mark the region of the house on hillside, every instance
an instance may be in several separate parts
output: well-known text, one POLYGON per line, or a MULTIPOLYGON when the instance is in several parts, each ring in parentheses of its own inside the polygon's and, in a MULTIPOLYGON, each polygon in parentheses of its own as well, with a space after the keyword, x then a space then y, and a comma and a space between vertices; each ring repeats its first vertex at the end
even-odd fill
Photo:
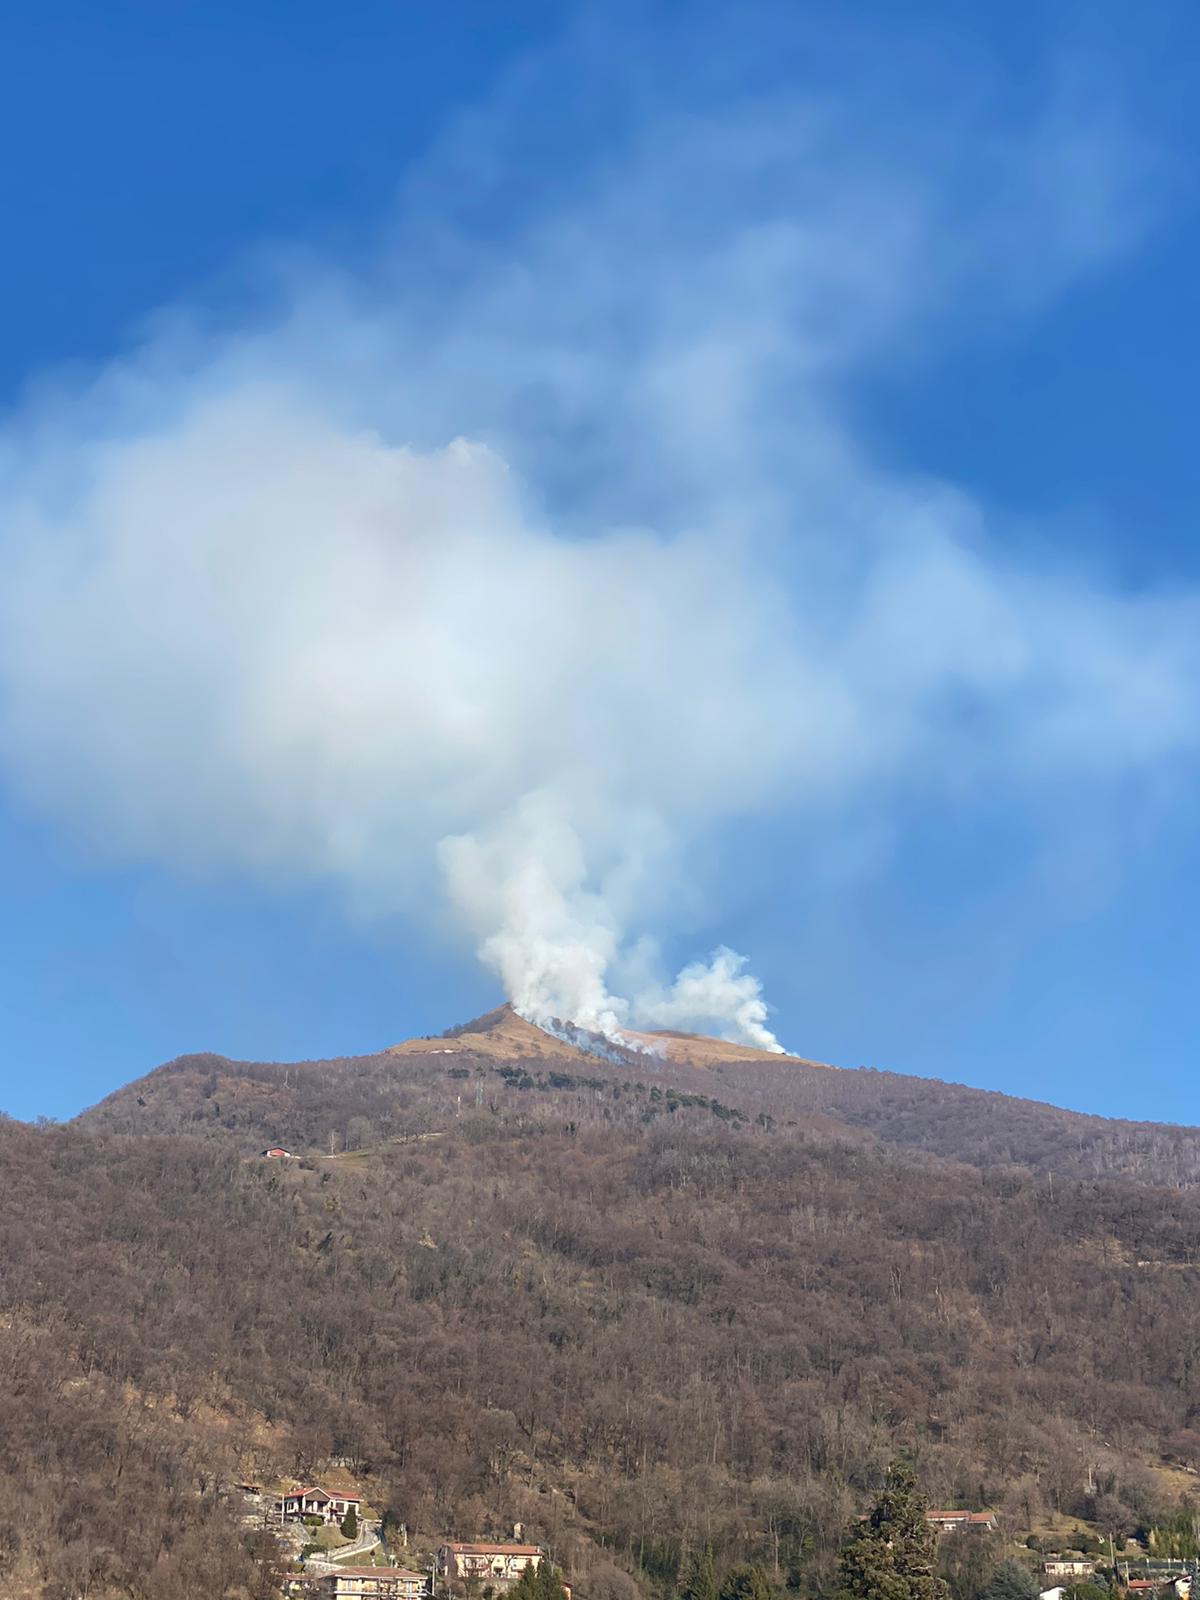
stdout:
POLYGON ((968 1528, 980 1528, 993 1533, 997 1527, 997 1519, 995 1513, 989 1511, 975 1512, 964 1510, 928 1510, 925 1519, 942 1534, 953 1532, 968 1528))
POLYGON ((424 1574, 394 1567, 343 1567, 327 1573, 323 1581, 323 1592, 333 1600, 418 1600, 427 1595, 429 1587, 428 1577, 424 1574))
POLYGON ((283 1518, 290 1520, 300 1520, 314 1515, 329 1524, 340 1524, 350 1509, 354 1510, 357 1518, 361 1512, 361 1498, 355 1495, 341 1492, 328 1493, 315 1485, 282 1494, 278 1508, 283 1518))
POLYGON ((262 1157, 268 1159, 294 1159, 293 1153, 283 1147, 274 1146, 264 1149, 261 1153, 262 1157))
POLYGON ((1042 1563, 1041 1571, 1045 1578, 1052 1579, 1086 1580, 1094 1575, 1096 1562, 1080 1557, 1050 1557, 1042 1563))
POLYGON ((545 1554, 540 1546, 516 1543, 448 1542, 439 1547, 437 1559, 438 1573, 446 1579, 478 1580, 500 1587, 507 1587, 517 1582, 528 1566, 536 1571, 545 1554))

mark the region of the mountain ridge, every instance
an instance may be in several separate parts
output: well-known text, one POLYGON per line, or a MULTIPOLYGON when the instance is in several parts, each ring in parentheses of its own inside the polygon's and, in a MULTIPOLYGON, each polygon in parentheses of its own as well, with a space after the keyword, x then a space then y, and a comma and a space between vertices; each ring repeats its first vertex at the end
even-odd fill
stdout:
POLYGON ((820 1067, 828 1065, 784 1052, 775 1052, 708 1035, 676 1030, 644 1030, 622 1029, 616 1039, 602 1036, 569 1022, 555 1022, 545 1028, 523 1016, 509 1001, 467 1022, 448 1028, 436 1039, 426 1036, 405 1040, 388 1048, 389 1054, 420 1054, 471 1051, 508 1059, 559 1056, 565 1051, 582 1058, 617 1056, 634 1064, 643 1057, 668 1059, 685 1066, 709 1066, 718 1062, 747 1061, 820 1067))
POLYGON ((699 1541, 711 1538, 721 1567, 749 1559, 779 1570, 778 1599, 829 1600, 836 1545, 898 1448, 914 1455, 933 1503, 995 1507, 1006 1539, 1080 1524, 1128 1532, 1175 1524, 1200 1457, 1200 1374, 1192 1322, 1200 1272, 1197 1130, 1116 1124, 964 1087, 861 1070, 816 1070, 772 1056, 700 1066, 643 1051, 591 1056, 498 1010, 407 1049, 301 1064, 236 1062, 208 1053, 167 1062, 66 1125, 0 1124, 0 1482, 34 1596, 78 1594, 85 1560, 129 1595, 148 1559, 186 1538, 186 1572, 144 1600, 203 1600, 225 1590, 216 1568, 230 1554, 246 1569, 235 1485, 349 1473, 364 1499, 405 1529, 422 1566, 443 1537, 497 1537, 519 1520, 594 1600, 672 1600, 699 1541), (103 1504, 102 1539, 80 1546, 78 1527, 103 1504), (1174 1187, 1158 1182, 1174 1149, 1174 1187))
POLYGON ((703 1101, 731 1120, 762 1121, 796 1133, 809 1128, 982 1166, 1019 1166, 1068 1178, 1113 1177, 1170 1186, 1200 1183, 1200 1129, 1092 1115, 965 1085, 865 1068, 840 1068, 676 1032, 651 1036, 664 1050, 632 1050, 575 1033, 574 1040, 546 1032, 502 1005, 435 1036, 410 1039, 369 1055, 303 1062, 240 1062, 209 1053, 177 1057, 116 1090, 75 1118, 77 1126, 121 1132, 186 1132, 217 1136, 233 1133, 252 1144, 324 1149, 435 1131, 460 1111, 464 1088, 486 1104, 522 1085, 527 1113, 574 1095, 585 1121, 606 1096, 610 1116, 622 1086, 646 1100, 644 1115, 657 1116, 660 1105, 703 1101))
MULTIPOLYGON (((406 1528, 422 1563, 443 1537, 496 1537, 519 1519, 594 1600, 671 1600, 699 1537, 711 1538, 720 1564, 781 1561, 790 1594, 828 1598, 836 1545, 897 1448, 913 1453, 932 1503, 996 1507, 1008 1538, 1083 1521, 1131 1532, 1177 1516, 1180 1472, 1200 1467, 1200 1370, 1194 1358, 1200 1191, 1101 1179, 1060 1181, 897 1147, 828 1118, 757 1114, 752 1093, 706 1070, 671 1067, 636 1080, 623 1063, 484 1060, 468 1051, 286 1066, 183 1057, 142 1081, 122 1113, 148 1122, 0 1126, 0 1491, 30 1511, 14 1523, 29 1561, 52 1559, 61 1595, 71 1594, 80 1504, 111 1503, 98 1553, 117 1579, 186 1529, 196 1581, 147 1600, 223 1593, 208 1567, 231 1543, 239 1503, 230 1485, 348 1470, 366 1500, 406 1528), (287 1163, 264 1158, 245 1101, 263 1091, 307 1133, 287 1163), (382 1084, 400 1111, 348 1142, 360 1088, 382 1084), (112 1460, 139 1464, 136 1479, 113 1488, 112 1460)), ((762 1070, 783 1084, 838 1086, 884 1075, 762 1070)))

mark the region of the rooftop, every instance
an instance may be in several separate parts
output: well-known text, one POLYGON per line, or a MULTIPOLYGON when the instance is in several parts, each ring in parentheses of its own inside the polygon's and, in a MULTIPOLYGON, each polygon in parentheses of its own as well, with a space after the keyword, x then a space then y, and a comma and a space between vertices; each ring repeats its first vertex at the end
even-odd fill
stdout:
POLYGON ((474 1543, 447 1541, 446 1548, 457 1553, 470 1554, 513 1554, 538 1555, 542 1553, 540 1546, 536 1545, 509 1543, 474 1543))

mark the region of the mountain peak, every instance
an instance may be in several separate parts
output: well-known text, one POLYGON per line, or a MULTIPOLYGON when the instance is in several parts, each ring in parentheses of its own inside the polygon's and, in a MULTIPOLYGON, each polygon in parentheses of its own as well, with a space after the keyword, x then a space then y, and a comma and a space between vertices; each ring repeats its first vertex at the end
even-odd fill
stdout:
POLYGON ((611 1054, 614 1047, 606 1039, 566 1025, 560 1033, 541 1027, 522 1016, 509 1001, 473 1019, 449 1029, 442 1036, 409 1039, 391 1047, 388 1054, 447 1054, 468 1053, 503 1060, 574 1057, 582 1059, 599 1054, 611 1054))
POLYGON ((389 1054, 472 1053, 500 1059, 617 1057, 632 1060, 649 1055, 685 1066, 710 1068, 726 1062, 757 1062, 815 1067, 827 1065, 796 1056, 780 1054, 709 1036, 672 1030, 653 1031, 624 1029, 618 1042, 565 1022, 544 1028, 522 1016, 509 1001, 448 1031, 439 1038, 414 1038, 391 1047, 389 1054))

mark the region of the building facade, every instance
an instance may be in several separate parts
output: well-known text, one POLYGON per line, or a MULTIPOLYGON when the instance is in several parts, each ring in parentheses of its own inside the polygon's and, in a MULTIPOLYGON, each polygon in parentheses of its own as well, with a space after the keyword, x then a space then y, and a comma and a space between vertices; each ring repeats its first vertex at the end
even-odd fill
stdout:
POLYGON ((957 1510, 931 1510, 926 1512, 926 1520, 937 1529, 939 1533, 948 1533, 967 1528, 981 1528, 987 1531, 995 1531, 997 1526, 996 1514, 989 1511, 977 1512, 957 1510))
POLYGON ((1095 1573, 1095 1564, 1091 1559, 1054 1557, 1046 1560, 1042 1565, 1042 1573, 1047 1578, 1058 1580, 1065 1579, 1085 1580, 1095 1573))
POLYGON ((355 1495, 336 1491, 328 1493, 315 1485, 283 1494, 279 1503, 280 1515, 289 1520, 299 1520, 315 1515, 328 1524, 341 1524, 349 1510, 353 1509, 357 1518, 361 1512, 361 1498, 355 1495))
POLYGON ((327 1574, 324 1583, 325 1594, 332 1600, 419 1600, 428 1594, 429 1583, 426 1575, 400 1568, 370 1567, 345 1567, 327 1574))
POLYGON ((540 1546, 514 1543, 448 1542, 440 1547, 438 1554, 438 1573, 446 1579, 464 1581, 474 1580, 498 1587, 507 1587, 517 1582, 527 1567, 537 1568, 544 1554, 540 1546))

